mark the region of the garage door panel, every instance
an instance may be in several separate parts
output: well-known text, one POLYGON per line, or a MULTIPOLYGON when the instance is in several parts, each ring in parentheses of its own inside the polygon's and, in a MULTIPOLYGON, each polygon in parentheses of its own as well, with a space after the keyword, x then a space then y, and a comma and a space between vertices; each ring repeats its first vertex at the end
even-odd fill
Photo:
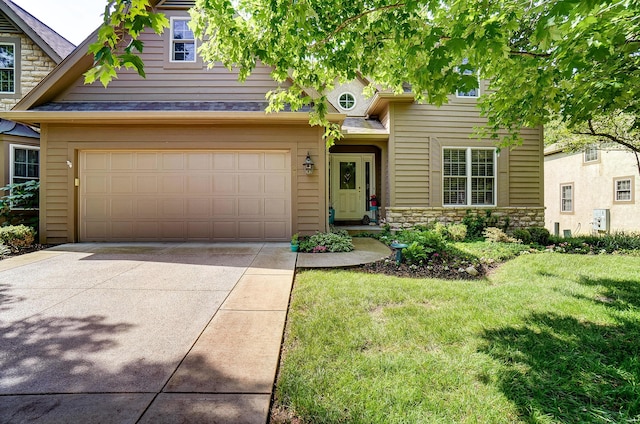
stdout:
POLYGON ((161 199, 160 204, 159 216, 163 216, 173 218, 182 218, 185 214, 184 199, 174 199, 171 198, 167 199, 161 199))
POLYGON ((184 240, 186 233, 187 223, 183 221, 164 221, 159 223, 160 234, 160 238, 166 240, 184 240))
POLYGON ((238 217, 255 217, 263 215, 263 199, 246 198, 238 199, 238 217))
POLYGON ((159 222, 138 221, 132 233, 135 240, 146 241, 157 240, 158 236, 160 232, 159 227, 159 222))
POLYGON ((207 198, 186 198, 186 209, 187 207, 186 216, 189 218, 208 218, 211 214, 211 201, 207 198))
POLYGON ((85 241, 119 241, 238 240, 288 240, 291 232, 291 179, 290 152, 167 151, 117 151, 113 152, 80 152, 80 240, 85 241))
POLYGON ((82 163, 84 169, 95 171, 107 171, 109 168, 109 157, 107 153, 103 152, 87 152, 84 156, 82 163))
POLYGON ((155 219, 159 217, 158 210, 158 200, 154 199, 136 199, 136 217, 139 219, 155 219))
POLYGON ((214 239, 225 240, 234 240, 238 238, 237 229, 237 222, 233 221, 217 221, 213 223, 213 235, 214 239))
POLYGON ((238 169, 241 171, 248 171, 253 172, 264 169, 262 161, 264 154, 260 153, 239 153, 238 156, 238 169))
POLYGON ((265 237, 266 240, 280 240, 284 238, 288 237, 287 230, 288 223, 280 221, 281 222, 275 222, 265 221, 264 225, 265 237))
POLYGON ((128 240, 132 239, 132 235, 134 231, 134 223, 131 221, 119 221, 111 220, 111 233, 115 238, 124 240, 128 240))
POLYGON ((184 192, 185 180, 184 176, 171 174, 171 175, 161 177, 161 182, 159 192, 167 194, 170 193, 175 193, 175 194, 184 192))
POLYGON ((134 193, 134 186, 133 182, 134 180, 133 176, 110 176, 110 182, 111 192, 115 194, 130 194, 134 193))
POLYGON ((205 170, 212 170, 212 159, 210 155, 204 155, 199 152, 195 153, 186 153, 186 161, 188 169, 192 171, 205 170))
POLYGON ((265 199, 264 206, 264 216, 286 216, 287 212, 289 209, 289 202, 284 199, 274 199, 265 199))
POLYGON ((104 220, 109 216, 108 209, 108 199, 104 198, 93 197, 83 199, 84 207, 84 217, 89 216, 95 219, 104 220))
POLYGON ((158 178, 155 176, 144 175, 146 176, 140 176, 136 177, 136 192, 139 194, 158 194, 158 178))
POLYGON ((107 175, 93 175, 88 177, 84 179, 83 189, 86 193, 90 193, 93 195, 105 195, 108 193, 109 181, 107 175))
POLYGON ((162 170, 184 170, 185 154, 180 152, 170 153, 162 153, 162 170))
POLYGON ((135 155, 130 152, 126 152, 122 153, 111 153, 110 158, 110 170, 131 170, 135 169, 134 164, 135 155))
POLYGON ((237 192, 241 195, 258 195, 264 192, 263 180, 263 176, 259 174, 242 174, 238 176, 238 187, 237 192))
POLYGON ((235 217, 237 214, 237 199, 233 198, 217 198, 213 200, 213 216, 228 217, 235 217))
POLYGON ((213 160, 213 166, 214 170, 236 170, 236 154, 229 152, 216 152, 212 154, 213 160))
POLYGON ((196 175, 192 176, 187 176, 187 193, 192 194, 207 194, 211 192, 212 184, 212 178, 208 175, 196 175))
POLYGON ((239 221, 238 224, 238 237, 241 241, 242 239, 249 240, 254 240, 257 238, 264 239, 263 231, 263 227, 264 223, 256 221, 239 221))
POLYGON ((236 178, 235 174, 215 174, 213 177, 213 192, 219 194, 233 194, 237 191, 237 187, 236 178))
POLYGON ((158 153, 136 152, 136 170, 141 171, 149 171, 158 170, 158 153))
POLYGON ((135 215, 134 212, 134 199, 125 199, 117 198, 110 201, 111 208, 111 216, 115 218, 133 219, 135 215))

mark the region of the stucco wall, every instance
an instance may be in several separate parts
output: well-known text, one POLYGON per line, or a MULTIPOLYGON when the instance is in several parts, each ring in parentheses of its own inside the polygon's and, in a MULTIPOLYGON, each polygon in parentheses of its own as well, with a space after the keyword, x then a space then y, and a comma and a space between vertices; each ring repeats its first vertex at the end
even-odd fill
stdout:
POLYGON ((545 184, 546 228, 553 232, 555 223, 559 223, 561 233, 565 230, 571 230, 574 235, 592 233, 593 209, 610 209, 610 231, 640 231, 640 201, 639 170, 633 153, 619 150, 600 151, 599 160, 592 163, 584 163, 583 153, 566 153, 560 152, 545 156, 545 184), (621 177, 629 177, 633 182, 632 202, 615 202, 614 180, 621 177), (574 211, 569 213, 561 213, 560 208, 560 187, 564 184, 574 184, 574 211))

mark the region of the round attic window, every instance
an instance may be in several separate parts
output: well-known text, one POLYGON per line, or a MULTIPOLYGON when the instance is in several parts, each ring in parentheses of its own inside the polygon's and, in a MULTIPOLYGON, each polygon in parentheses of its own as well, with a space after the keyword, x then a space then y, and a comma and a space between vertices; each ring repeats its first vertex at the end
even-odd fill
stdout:
POLYGON ((356 102, 355 97, 352 93, 346 92, 342 93, 339 97, 339 106, 344 110, 351 110, 356 106, 356 102))

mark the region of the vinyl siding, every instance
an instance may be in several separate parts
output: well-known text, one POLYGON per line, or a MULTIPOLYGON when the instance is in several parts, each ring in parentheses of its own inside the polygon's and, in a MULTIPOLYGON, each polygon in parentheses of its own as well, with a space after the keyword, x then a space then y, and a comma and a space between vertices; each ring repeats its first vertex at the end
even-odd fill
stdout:
MULTIPOLYGON (((234 102, 251 101, 265 101, 265 93, 280 86, 270 76, 271 69, 262 65, 258 65, 251 76, 243 83, 237 82, 238 72, 228 70, 218 63, 209 70, 199 57, 196 63, 173 63, 169 61, 170 54, 169 41, 171 32, 168 28, 162 36, 147 32, 140 37, 145 46, 141 56, 145 65, 146 78, 140 77, 135 71, 123 69, 118 73, 118 78, 113 80, 106 90, 99 81, 85 86, 83 78, 79 79, 64 93, 55 100, 65 102, 96 101, 106 102, 125 101, 228 101, 234 102)), ((185 11, 166 11, 168 16, 189 16, 185 11)), ((290 85, 287 81, 281 85, 285 87, 290 85)))
POLYGON ((324 143, 319 130, 305 125, 282 125, 206 126, 153 126, 136 125, 130 126, 44 125, 43 132, 47 149, 43 154, 43 196, 47 207, 42 213, 41 241, 49 243, 60 243, 77 241, 77 195, 73 180, 78 177, 78 152, 85 150, 139 150, 143 149, 164 150, 271 150, 290 150, 292 161, 291 179, 292 187, 292 231, 307 233, 323 230, 326 219, 326 208, 324 204, 324 157, 323 153, 324 143), (311 153, 316 166, 314 173, 308 177, 301 168, 307 152, 311 153), (73 163, 72 169, 67 166, 67 159, 73 163))
MULTIPOLYGON (((393 174, 391 186, 396 195, 392 207, 422 207, 442 205, 441 182, 441 147, 469 146, 488 147, 494 146, 493 141, 481 141, 473 136, 474 128, 485 124, 486 120, 480 116, 474 100, 452 98, 449 104, 439 107, 423 104, 395 104, 391 109, 393 116, 391 121, 395 155, 391 155, 393 174)), ((498 196, 496 206, 543 206, 542 155, 541 131, 537 129, 526 129, 522 131, 524 143, 510 151, 503 151, 498 159, 497 182, 498 196)))

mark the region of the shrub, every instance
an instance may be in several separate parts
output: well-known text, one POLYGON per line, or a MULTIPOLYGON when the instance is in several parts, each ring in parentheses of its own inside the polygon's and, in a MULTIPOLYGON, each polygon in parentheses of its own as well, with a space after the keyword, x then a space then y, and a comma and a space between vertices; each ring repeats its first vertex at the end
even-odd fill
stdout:
POLYGON ((446 246, 445 241, 442 236, 432 231, 403 230, 396 235, 398 241, 409 245, 416 242, 424 248, 425 252, 429 255, 435 252, 441 252, 445 250, 446 246))
POLYGON ((484 230, 483 235, 487 242, 495 242, 514 243, 518 241, 514 238, 509 236, 500 229, 495 227, 488 227, 484 230))
POLYGON ((22 224, 37 227, 38 221, 38 216, 33 214, 31 211, 37 210, 39 201, 39 189, 40 185, 39 181, 33 180, 25 183, 16 183, 0 188, 0 192, 4 192, 8 194, 0 197, 0 217, 4 221, 3 225, 22 224))
POLYGON ((528 230, 531 236, 531 243, 537 244, 541 246, 545 246, 549 244, 550 236, 550 232, 546 228, 540 227, 529 227, 528 230))
POLYGON ((11 253, 11 249, 7 246, 0 242, 0 258, 6 256, 7 256, 11 253))
POLYGON ((404 259, 409 265, 414 264, 419 264, 424 262, 428 257, 428 255, 424 247, 415 241, 409 244, 407 248, 403 249, 402 254, 404 259))
POLYGON ((323 253, 324 252, 348 252, 354 250, 352 239, 345 230, 341 230, 334 233, 317 233, 300 242, 299 250, 303 252, 323 253))
POLYGON ((432 231, 437 234, 445 238, 448 236, 448 231, 447 226, 439 222, 436 222, 433 226, 432 231))
POLYGON ((461 224, 453 224, 447 227, 447 233, 450 240, 455 242, 462 241, 466 238, 467 234, 467 228, 465 224, 459 223, 461 224))
POLYGON ((35 237, 35 231, 33 228, 23 225, 0 227, 0 241, 13 249, 19 249, 29 247, 33 244, 35 237))
POLYGON ((517 229, 513 231, 513 237, 521 241, 525 244, 530 244, 532 239, 531 234, 527 229, 517 229))

